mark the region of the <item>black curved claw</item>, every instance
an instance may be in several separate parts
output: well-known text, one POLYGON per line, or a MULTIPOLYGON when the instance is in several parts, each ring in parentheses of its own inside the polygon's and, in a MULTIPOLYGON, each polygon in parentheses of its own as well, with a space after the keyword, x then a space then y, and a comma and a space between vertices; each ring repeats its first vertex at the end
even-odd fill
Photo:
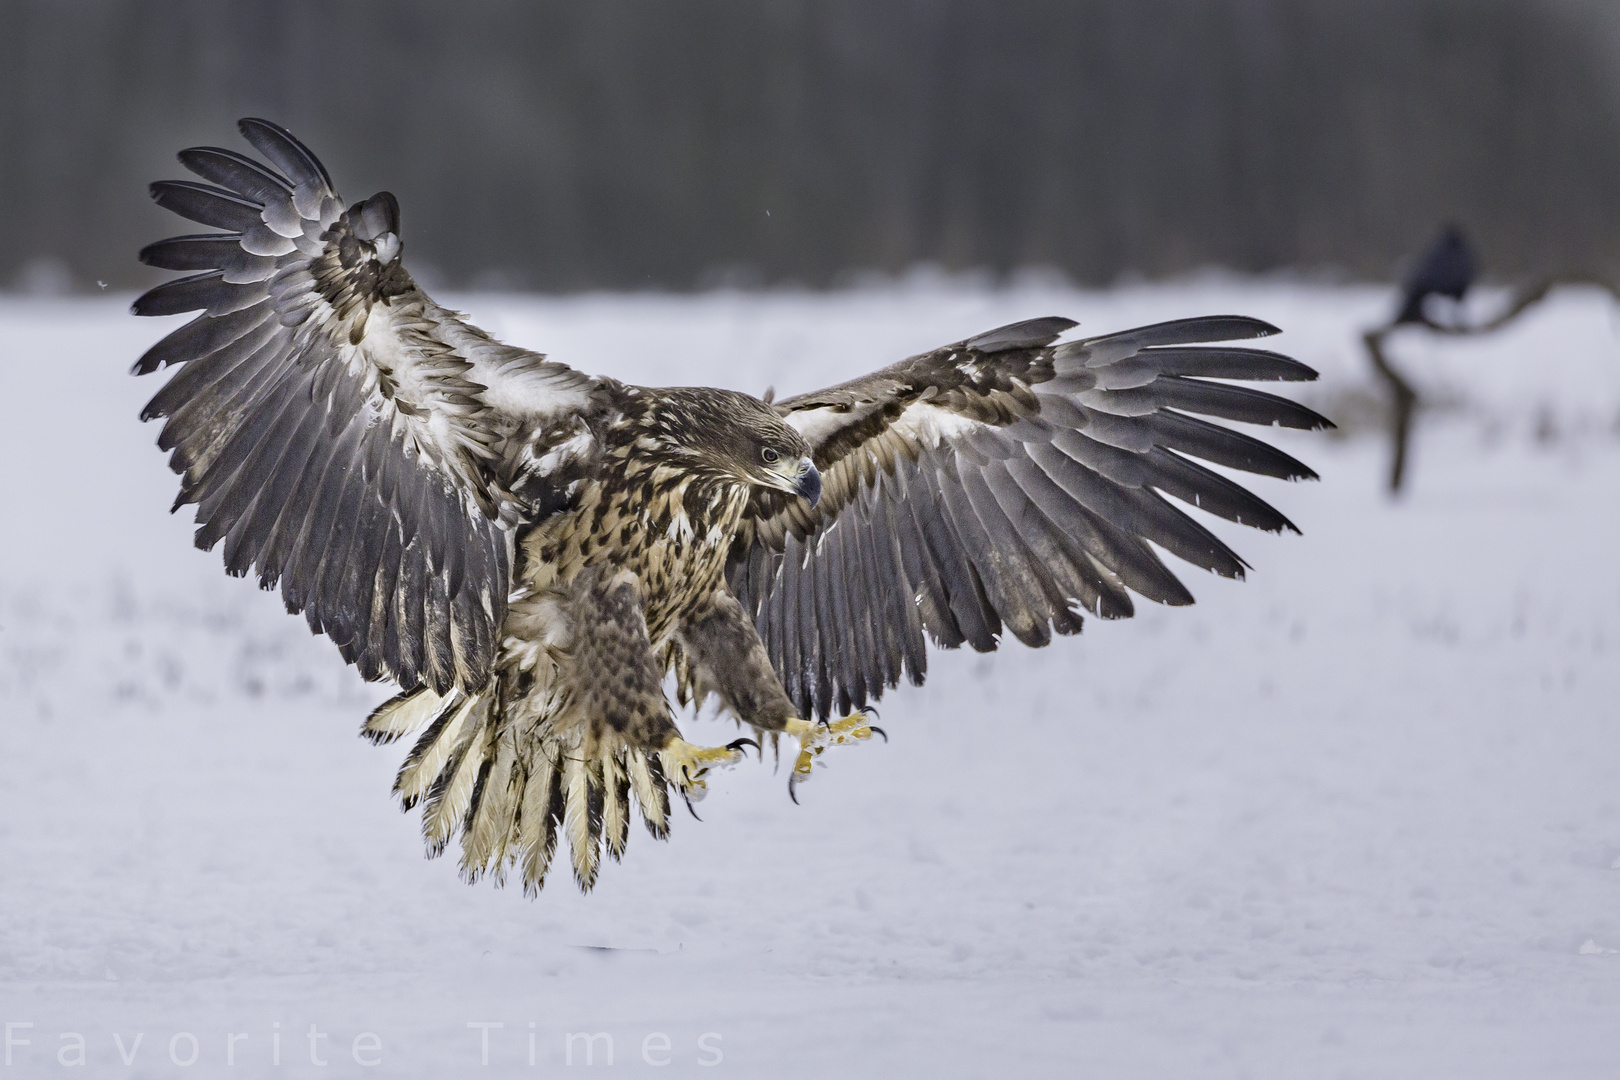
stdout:
POLYGON ((883 738, 885 743, 889 741, 885 730, 877 725, 868 725, 869 730, 879 735, 883 738))
POLYGON ((881 719, 879 710, 874 706, 869 705, 863 707, 861 711, 864 713, 869 715, 874 718, 881 719))
POLYGON ((741 737, 727 744, 725 748, 729 751, 736 751, 741 749, 746 746, 751 746, 755 749, 762 761, 762 749, 760 745, 756 740, 746 737, 741 737))
POLYGON ((788 787, 790 798, 795 805, 799 805, 796 795, 795 789, 798 778, 796 772, 790 775, 788 787))
POLYGON ((695 820, 702 821, 702 819, 696 814, 694 806, 689 794, 685 789, 679 789, 684 802, 690 814, 695 820))

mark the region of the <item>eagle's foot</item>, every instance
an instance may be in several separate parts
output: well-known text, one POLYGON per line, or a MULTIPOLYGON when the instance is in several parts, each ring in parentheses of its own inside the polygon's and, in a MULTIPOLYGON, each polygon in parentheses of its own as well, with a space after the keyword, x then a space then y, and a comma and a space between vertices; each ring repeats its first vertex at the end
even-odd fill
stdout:
POLYGON ((759 746, 751 739, 738 739, 723 747, 700 747, 677 737, 659 753, 662 769, 665 775, 689 802, 701 801, 706 793, 706 776, 710 769, 732 765, 742 760, 745 755, 744 746, 759 746))
POLYGON ((799 739, 800 749, 789 778, 789 795, 797 803, 796 786, 809 778, 818 758, 829 746, 846 744, 870 739, 875 733, 887 740, 886 732, 869 722, 875 712, 865 710, 835 721, 818 723, 797 719, 789 721, 784 733, 799 739))

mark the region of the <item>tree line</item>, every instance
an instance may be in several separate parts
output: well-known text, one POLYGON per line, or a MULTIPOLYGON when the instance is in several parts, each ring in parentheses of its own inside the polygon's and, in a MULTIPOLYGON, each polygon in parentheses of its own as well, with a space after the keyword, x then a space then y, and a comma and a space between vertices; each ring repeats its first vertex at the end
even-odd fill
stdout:
POLYGON ((65 282, 133 287, 156 279, 132 254, 174 225, 145 199, 146 181, 182 174, 173 152, 198 143, 238 146, 233 120, 249 113, 282 121, 321 155, 350 201, 386 187, 401 198, 410 266, 439 283, 545 289, 702 287, 718 282, 829 286, 861 271, 897 272, 917 263, 1001 271, 1050 266, 1085 284, 1219 266, 1241 271, 1328 269, 1382 280, 1444 220, 1465 226, 1497 277, 1613 264, 1620 251, 1620 17, 1602 0, 520 0, 232 0, 0 0, 0 288, 49 267, 65 282))

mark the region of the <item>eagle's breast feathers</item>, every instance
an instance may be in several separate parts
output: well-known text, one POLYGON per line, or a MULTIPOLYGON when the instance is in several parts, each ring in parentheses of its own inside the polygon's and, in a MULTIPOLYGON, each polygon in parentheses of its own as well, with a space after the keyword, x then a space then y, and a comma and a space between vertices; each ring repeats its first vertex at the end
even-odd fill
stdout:
POLYGON ((565 589, 578 574, 589 569, 613 568, 629 572, 641 593, 650 640, 661 646, 683 616, 696 610, 722 582, 725 561, 749 497, 748 487, 734 479, 701 471, 670 441, 669 430, 687 430, 706 422, 702 399, 687 393, 679 397, 654 389, 637 388, 603 405, 612 414, 594 425, 602 435, 575 436, 561 445, 577 444, 552 472, 538 475, 566 477, 563 500, 519 530, 519 584, 527 590, 565 589), (589 471, 577 473, 579 461, 590 461, 589 471))

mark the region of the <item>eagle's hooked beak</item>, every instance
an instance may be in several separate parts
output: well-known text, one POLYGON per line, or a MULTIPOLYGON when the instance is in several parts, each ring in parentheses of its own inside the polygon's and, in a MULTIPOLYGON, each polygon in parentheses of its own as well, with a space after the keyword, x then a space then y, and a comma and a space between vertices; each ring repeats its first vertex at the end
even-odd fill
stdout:
POLYGON ((821 477, 810 457, 803 457, 800 462, 798 479, 795 488, 796 493, 806 499, 813 507, 819 500, 822 488, 821 477))

